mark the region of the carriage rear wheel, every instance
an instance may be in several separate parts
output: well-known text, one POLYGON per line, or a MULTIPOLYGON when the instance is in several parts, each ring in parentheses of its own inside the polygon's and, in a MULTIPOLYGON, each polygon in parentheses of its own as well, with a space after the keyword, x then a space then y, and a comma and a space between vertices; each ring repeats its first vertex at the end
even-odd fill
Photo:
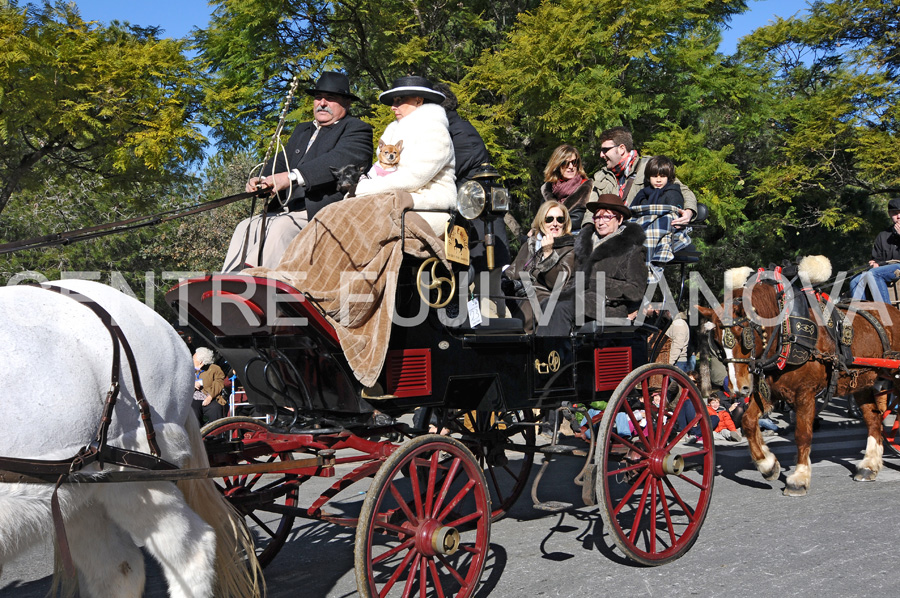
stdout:
POLYGON ((706 409, 697 389, 681 370, 669 365, 647 364, 630 373, 616 388, 603 415, 598 434, 596 489, 605 528, 619 548, 631 559, 646 565, 659 565, 678 559, 694 544, 707 513, 712 492, 715 466, 712 431, 706 409), (698 426, 700 442, 678 426, 680 415, 688 417, 688 428, 698 426), (664 418, 659 418, 659 411, 652 407, 652 392, 658 389, 661 393, 664 418), (640 411, 648 414, 645 425, 641 426, 640 411))
POLYGON ((886 407, 882 414, 882 430, 884 443, 895 455, 900 456, 900 396, 896 393, 892 391, 887 394, 886 407))
MULTIPOLYGON (((294 516, 286 513, 278 514, 272 507, 284 506, 297 507, 298 488, 301 481, 297 475, 275 473, 271 474, 251 474, 227 477, 215 481, 218 488, 229 501, 247 520, 248 526, 255 524, 254 540, 260 565, 264 567, 270 563, 284 544, 293 526, 294 516)), ((247 417, 230 417, 211 422, 202 428, 202 434, 205 440, 211 466, 223 466, 292 460, 292 452, 275 452, 266 444, 267 428, 257 420, 247 417)))
POLYGON ((453 413, 447 424, 451 434, 457 437, 469 448, 484 471, 490 492, 492 511, 492 521, 502 520, 527 486, 533 462, 536 439, 536 418, 532 410, 512 411, 458 411, 453 413))
POLYGON ((490 522, 490 506, 484 475, 470 451, 456 439, 436 435, 424 435, 400 445, 384 462, 374 477, 363 504, 355 539, 355 567, 358 590, 362 598, 412 596, 471 597, 478 587, 489 548, 490 522))

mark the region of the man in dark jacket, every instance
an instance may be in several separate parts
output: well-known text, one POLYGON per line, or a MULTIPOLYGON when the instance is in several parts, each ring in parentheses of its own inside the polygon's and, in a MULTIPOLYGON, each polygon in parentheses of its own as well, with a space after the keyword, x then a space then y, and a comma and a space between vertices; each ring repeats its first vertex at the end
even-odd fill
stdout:
POLYGON ((869 262, 870 270, 856 276, 851 281, 851 293, 854 300, 864 299, 866 287, 869 288, 874 300, 890 303, 890 296, 887 285, 900 279, 900 197, 889 200, 888 211, 893 224, 876 236, 872 251, 872 258, 869 262))
POLYGON ((578 275, 573 279, 574 284, 563 291, 558 304, 549 316, 549 323, 539 326, 538 334, 553 336, 567 336, 573 326, 581 323, 576 298, 583 297, 583 315, 585 320, 608 322, 612 319, 630 319, 637 311, 647 287, 647 272, 644 243, 645 236, 640 226, 624 220, 630 217, 631 212, 617 195, 604 194, 587 204, 587 211, 592 214, 593 226, 584 226, 575 241, 575 271, 584 273, 583 289, 579 288, 578 275))
POLYGON ((339 191, 333 170, 349 165, 368 166, 372 161, 373 139, 372 126, 349 114, 350 103, 359 99, 351 93, 347 76, 337 72, 324 72, 314 87, 306 91, 314 97, 314 120, 299 124, 291 134, 284 154, 280 154, 262 169, 261 176, 250 179, 247 184, 247 192, 262 187, 277 193, 278 201, 271 201, 266 215, 262 262, 258 260, 261 216, 257 216, 239 223, 232 238, 223 268, 227 272, 250 266, 276 267, 289 243, 318 211, 327 205, 342 199, 343 193, 339 191))

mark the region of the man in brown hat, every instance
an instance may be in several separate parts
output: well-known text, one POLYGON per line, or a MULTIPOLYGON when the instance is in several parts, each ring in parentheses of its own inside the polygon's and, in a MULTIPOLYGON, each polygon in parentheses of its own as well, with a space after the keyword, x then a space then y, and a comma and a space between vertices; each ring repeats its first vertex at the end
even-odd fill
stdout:
MULTIPOLYGON (((645 236, 641 226, 625 220, 631 216, 631 211, 616 194, 603 194, 587 204, 587 213, 592 215, 592 226, 584 226, 575 240, 575 271, 583 273, 582 288, 578 288, 580 276, 573 277, 573 284, 564 289, 552 314, 545 314, 540 319, 542 325, 538 329, 538 334, 553 336, 567 336, 573 325, 581 325, 580 319, 604 322, 613 319, 624 321, 637 311, 647 287, 647 272, 644 243, 645 236), (583 317, 579 318, 576 300, 578 296, 583 297, 583 317)), ((544 307, 551 308, 549 301, 544 307)))
POLYGON ((276 267, 289 243, 323 206, 341 200, 344 194, 338 190, 336 178, 332 170, 351 165, 367 167, 372 163, 373 130, 370 125, 349 114, 351 102, 360 99, 351 93, 348 76, 337 72, 325 72, 307 93, 314 98, 313 106, 314 120, 299 124, 293 131, 283 153, 262 168, 261 176, 249 179, 246 190, 253 191, 259 187, 266 188, 277 194, 277 199, 270 202, 266 219, 262 262, 258 260, 261 216, 245 220, 238 225, 232 238, 223 268, 225 272, 239 270, 250 266, 276 267))

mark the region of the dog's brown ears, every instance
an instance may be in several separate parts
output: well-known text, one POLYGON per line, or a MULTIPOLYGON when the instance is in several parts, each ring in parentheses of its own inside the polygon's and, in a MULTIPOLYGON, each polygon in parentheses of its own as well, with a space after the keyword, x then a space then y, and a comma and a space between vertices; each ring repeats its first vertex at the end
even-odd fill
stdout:
POLYGON ((398 153, 398 155, 401 151, 403 146, 403 140, 400 140, 396 145, 396 150, 398 153))
POLYGON ((385 144, 383 138, 380 138, 378 144, 378 150, 380 151, 385 144))

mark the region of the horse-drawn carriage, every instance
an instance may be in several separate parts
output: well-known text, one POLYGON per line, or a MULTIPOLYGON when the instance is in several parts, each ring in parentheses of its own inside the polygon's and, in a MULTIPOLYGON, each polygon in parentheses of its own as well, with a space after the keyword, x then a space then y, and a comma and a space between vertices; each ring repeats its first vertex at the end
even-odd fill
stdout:
MULTIPOLYGON (((604 326, 592 321, 566 338, 525 334, 520 320, 495 318, 473 327, 464 312, 453 319, 428 291, 422 260, 405 259, 398 277, 395 314, 384 364, 375 384, 363 387, 348 364, 335 330, 319 310, 315 298, 277 279, 229 274, 214 275, 185 281, 169 292, 166 298, 190 327, 227 360, 243 384, 257 417, 231 417, 208 424, 203 431, 212 466, 293 459, 299 454, 333 457, 335 466, 288 469, 266 477, 238 475, 221 480, 221 489, 237 509, 258 524, 259 560, 268 564, 283 545, 296 518, 320 520, 356 527, 355 562, 360 594, 386 596, 403 593, 472 596, 488 554, 490 523, 505 514, 527 487, 536 454, 588 458, 583 496, 590 505, 596 499, 608 533, 628 557, 651 566, 676 559, 693 545, 706 514, 713 485, 713 437, 697 389, 678 368, 647 362, 655 327, 647 325, 604 326), (537 443, 539 412, 589 403, 607 404, 592 447, 537 443), (336 512, 328 508, 352 483, 372 479, 358 513, 336 512), (306 506, 300 506, 300 486, 313 476, 334 477, 336 481, 306 506), (701 428, 702 446, 690 446, 681 441, 692 426, 701 428), (669 409, 658 410, 651 403, 651 387, 667 397, 669 409), (692 413, 688 426, 676 429, 675 420, 682 410, 692 413), (411 425, 409 415, 418 409, 425 415, 411 425)), ((567 503, 538 501, 536 488, 531 492, 539 509, 562 509, 567 503)), ((491 210, 482 208, 464 210, 473 218, 491 210)))
MULTIPOLYGON (((216 479, 221 493, 254 528, 257 557, 263 566, 273 559, 290 534, 295 518, 318 520, 356 528, 355 569, 361 596, 473 596, 488 557, 491 522, 504 515, 528 486, 535 457, 578 457, 586 459, 582 495, 587 504, 599 503, 605 530, 628 558, 653 566, 679 558, 695 543, 709 506, 715 469, 712 431, 696 386, 676 367, 650 362, 654 326, 589 323, 564 338, 526 334, 518 320, 497 318, 474 327, 465 316, 452 318, 435 300, 421 276, 427 264, 418 259, 404 260, 396 287, 396 312, 384 363, 374 385, 358 382, 333 327, 309 294, 274 278, 221 274, 184 281, 168 292, 167 298, 198 336, 223 355, 236 372, 254 409, 251 417, 231 417, 212 422, 202 430, 210 469, 169 456, 192 433, 166 423, 185 420, 184 406, 156 396, 139 412, 127 401, 119 400, 118 350, 100 349, 79 392, 99 394, 112 361, 115 393, 109 393, 103 423, 85 451, 40 475, 9 458, 2 462, 0 481, 29 482, 57 479, 65 494, 69 483, 117 480, 114 468, 166 469, 121 479, 152 483, 190 476, 216 479), (542 410, 578 409, 582 404, 605 405, 590 447, 538 442, 537 426, 542 410), (158 420, 163 456, 190 469, 183 476, 156 457, 151 429, 139 434, 141 420, 158 420), (333 483, 301 505, 301 485, 313 478, 333 478, 333 483), (364 500, 345 500, 352 485, 369 480, 364 500), (689 428, 700 429, 701 445, 684 443, 689 428), (663 407, 654 406, 650 395, 658 391, 666 398, 663 407), (418 408, 425 416, 412 425, 409 416, 418 408), (152 452, 154 465, 138 455, 152 452), (117 453, 115 442, 130 450, 117 453), (442 433, 429 433, 430 422, 442 433)), ((130 369, 123 367, 121 393, 140 400, 138 376, 157 381, 169 371, 176 380, 159 390, 178 397, 183 364, 175 365, 177 336, 156 334, 160 324, 142 312, 148 309, 130 299, 117 299, 89 284, 78 289, 102 305, 114 304, 113 348, 126 337, 138 337, 130 369), (170 355, 165 363, 152 361, 160 351, 170 355)), ((120 546, 130 537, 155 533, 147 512, 139 534, 112 497, 89 492, 78 500, 103 504, 107 514, 93 514, 120 546)), ((119 571, 78 551, 76 565, 96 567, 94 588, 106 587, 100 577, 142 566, 130 551, 119 571)), ((467 217, 497 217, 479 201, 471 188, 461 211, 467 217)), ((64 432, 76 439, 89 427, 89 401, 80 412, 80 428, 64 432)), ((568 503, 537 501, 538 474, 531 492, 538 509, 564 509, 568 503)), ((80 510, 81 502, 65 499, 59 520, 80 510)), ((198 531, 169 539, 178 544, 203 535, 198 531)), ((88 335, 101 347, 110 342, 92 328, 88 335)), ((69 493, 108 484, 80 484, 69 493)), ((193 592, 205 596, 206 581, 193 592)), ((90 316, 83 326, 97 327, 90 316)), ((50 489, 39 495, 49 501, 50 489)))

